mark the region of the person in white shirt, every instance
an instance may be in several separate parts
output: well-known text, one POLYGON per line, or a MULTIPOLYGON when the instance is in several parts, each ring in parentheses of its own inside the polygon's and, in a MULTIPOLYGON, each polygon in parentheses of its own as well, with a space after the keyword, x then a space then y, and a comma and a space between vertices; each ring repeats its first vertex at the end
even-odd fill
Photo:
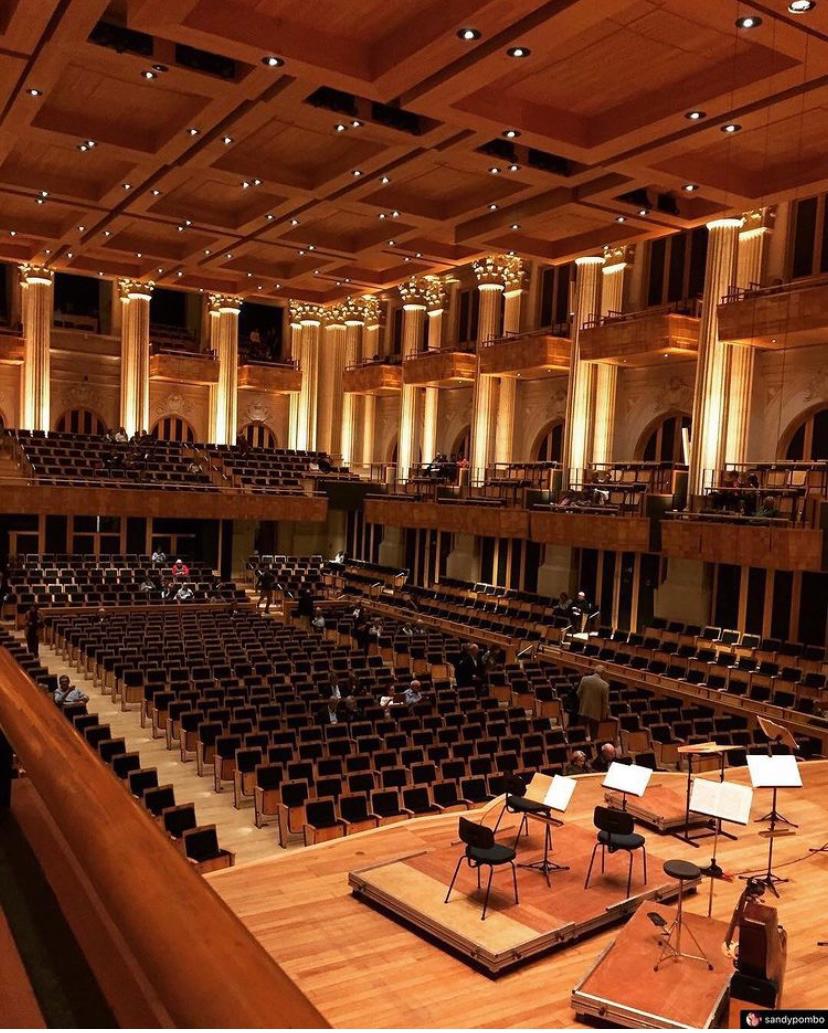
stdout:
POLYGON ((82 689, 72 686, 68 675, 61 675, 58 682, 58 687, 54 694, 54 700, 57 705, 61 706, 72 703, 80 702, 87 703, 89 698, 82 689))
POLYGON ((194 596, 193 589, 187 584, 183 584, 178 590, 175 596, 175 600, 179 602, 188 602, 193 600, 194 596))
POLYGON ((403 693, 403 703, 410 706, 420 702, 424 698, 421 689, 421 682, 415 678, 410 684, 403 693))

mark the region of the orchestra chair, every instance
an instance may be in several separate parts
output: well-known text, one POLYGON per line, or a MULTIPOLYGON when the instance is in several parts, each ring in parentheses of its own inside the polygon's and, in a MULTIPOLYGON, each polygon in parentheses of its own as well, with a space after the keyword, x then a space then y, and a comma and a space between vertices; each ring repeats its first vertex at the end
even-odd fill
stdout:
POLYGON ((256 828, 262 828, 268 819, 273 820, 277 815, 278 805, 281 801, 280 787, 284 779, 283 769, 281 764, 261 764, 256 767, 255 776, 255 785, 253 790, 255 821, 256 828))
POLYGON ((307 802, 305 806, 305 820, 303 826, 304 845, 307 846, 345 836, 347 832, 347 822, 336 814, 335 802, 331 797, 307 802))
POLYGON ((495 842, 493 830, 484 825, 478 824, 460 816, 458 831, 460 839, 465 845, 464 853, 459 858, 452 877, 444 903, 448 902, 462 863, 464 859, 470 869, 476 870, 478 889, 481 887, 480 868, 485 866, 489 867, 489 872, 481 917, 485 921, 489 899, 494 868, 508 863, 512 870, 515 904, 519 903, 515 861, 516 853, 515 849, 495 842))
POLYGON ((515 842, 517 843, 525 827, 528 834, 528 813, 535 813, 548 816, 549 808, 542 803, 526 798, 526 784, 520 776, 514 775, 504 775, 504 783, 505 801, 493 830, 493 834, 497 833, 503 815, 507 813, 522 816, 515 842))
POLYGON ((630 813, 596 805, 594 813, 594 824, 598 832, 584 886, 586 890, 589 886, 597 848, 601 847, 601 870, 603 875, 605 868, 605 857, 607 850, 612 854, 620 850, 628 851, 629 861, 627 887, 626 893, 629 898, 632 875, 633 855, 638 850, 642 850, 643 866, 643 882, 647 885, 647 871, 646 846, 644 837, 634 831, 634 818, 630 813))
POLYGON ((339 797, 339 813, 345 824, 345 835, 351 835, 372 828, 378 827, 380 821, 379 817, 369 812, 367 795, 362 794, 356 794, 339 797))

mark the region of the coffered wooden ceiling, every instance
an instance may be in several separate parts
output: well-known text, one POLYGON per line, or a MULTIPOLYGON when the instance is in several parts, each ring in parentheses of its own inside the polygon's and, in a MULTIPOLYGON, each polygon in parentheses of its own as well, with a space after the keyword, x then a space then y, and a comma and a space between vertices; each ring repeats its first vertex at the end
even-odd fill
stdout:
POLYGON ((700 223, 715 216, 814 192, 828 187, 828 0, 801 16, 789 13, 787 0, 393 0, 5 0, 0 13, 0 260, 49 262, 59 269, 150 278, 169 285, 325 301, 362 289, 382 289, 418 272, 446 270, 491 250, 509 250, 554 263, 614 242, 633 241, 700 223), (738 29, 735 21, 746 14, 762 19, 755 29, 738 29), (462 28, 476 29, 476 39, 459 38, 462 28), (705 112, 697 122, 685 117, 693 108, 705 112))

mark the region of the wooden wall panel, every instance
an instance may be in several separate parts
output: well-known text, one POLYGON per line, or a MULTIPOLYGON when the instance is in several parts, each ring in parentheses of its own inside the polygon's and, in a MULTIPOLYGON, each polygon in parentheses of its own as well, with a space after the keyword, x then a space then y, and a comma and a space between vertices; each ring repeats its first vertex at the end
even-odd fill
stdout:
POLYGON ((513 339, 507 339, 480 349, 480 372, 486 374, 506 374, 514 372, 532 370, 568 370, 570 358, 570 343, 568 339, 541 334, 529 334, 513 339))
POLYGON ((397 527, 417 529, 437 529, 450 532, 482 536, 527 538, 529 533, 529 515, 527 511, 520 509, 483 506, 472 503, 443 505, 433 502, 410 502, 399 499, 369 499, 365 502, 365 517, 368 522, 397 527))
POLYGON ((699 319, 678 313, 662 313, 650 315, 643 314, 629 319, 614 321, 582 331, 580 338, 581 356, 583 360, 623 362, 625 360, 631 364, 654 361, 666 352, 694 357, 698 351, 699 319))
POLYGON ((264 392, 277 393, 284 393, 297 392, 301 389, 302 377, 302 371, 288 367, 270 366, 251 364, 239 366, 238 375, 238 388, 254 388, 264 392))
POLYGON ((475 354, 460 352, 423 352, 405 359, 403 365, 403 382, 408 385, 415 386, 440 385, 445 386, 459 386, 461 382, 470 382, 475 379, 477 370, 477 358, 475 354))
POLYGON ((828 282, 814 285, 790 285, 788 289, 746 298, 738 302, 718 306, 719 331, 721 339, 728 342, 767 348, 778 348, 823 343, 828 329, 828 282))
POLYGON ((814 529, 728 524, 724 522, 694 520, 688 521, 677 520, 662 522, 662 548, 665 555, 711 562, 787 570, 804 570, 819 571, 822 567, 823 531, 814 529))
POLYGON ((180 383, 207 384, 214 384, 218 382, 219 374, 219 362, 206 355, 196 355, 188 356, 176 354, 165 354, 161 353, 150 356, 150 378, 180 383))
POLYGON ((650 520, 645 517, 625 517, 573 512, 533 511, 531 515, 531 539, 537 542, 584 547, 643 552, 650 551, 650 520))
POLYGON ((402 367, 376 363, 348 370, 343 375, 343 391, 348 393, 385 395, 400 392, 402 385, 402 367))

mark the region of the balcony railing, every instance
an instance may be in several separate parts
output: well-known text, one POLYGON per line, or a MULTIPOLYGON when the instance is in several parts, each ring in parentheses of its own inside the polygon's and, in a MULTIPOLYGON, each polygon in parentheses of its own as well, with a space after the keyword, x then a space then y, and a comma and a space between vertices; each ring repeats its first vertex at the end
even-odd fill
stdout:
POLYGON ((654 316, 674 314, 689 316, 695 318, 701 317, 702 296, 697 296, 690 298, 682 299, 659 306, 654 306, 628 312, 623 312, 611 310, 604 315, 590 314, 581 326, 583 330, 654 316))

